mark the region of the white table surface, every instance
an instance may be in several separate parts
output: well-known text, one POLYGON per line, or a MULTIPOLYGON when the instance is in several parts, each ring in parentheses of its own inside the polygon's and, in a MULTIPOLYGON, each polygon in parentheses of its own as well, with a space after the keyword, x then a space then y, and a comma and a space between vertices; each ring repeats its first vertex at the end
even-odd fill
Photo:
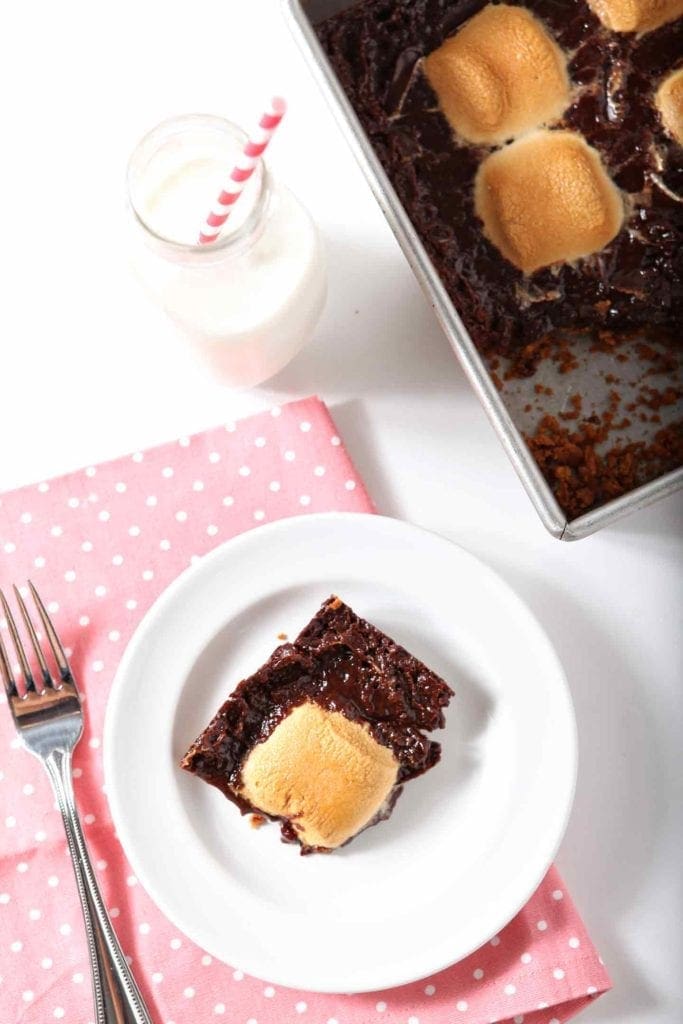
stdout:
POLYGON ((76 0, 65 4, 13 4, 4 15, 0 51, 4 146, 0 167, 0 220, 4 238, 1 321, 0 488, 4 490, 262 409, 273 401, 318 393, 328 402, 350 451, 381 511, 441 531, 489 562, 523 595, 547 629, 566 666, 578 713, 581 765, 575 808, 558 864, 613 975, 616 989, 585 1013, 585 1019, 606 1024, 674 1024, 682 1019, 681 770, 682 705, 683 501, 677 495, 588 540, 567 546, 546 535, 282 23, 276 0, 121 1, 107 7, 76 0), (207 378, 128 274, 122 237, 124 168, 137 137, 164 117, 190 111, 212 112, 248 122, 271 92, 283 92, 292 104, 286 125, 272 147, 271 166, 306 202, 325 234, 330 260, 330 301, 313 343, 270 387, 233 395, 207 378))

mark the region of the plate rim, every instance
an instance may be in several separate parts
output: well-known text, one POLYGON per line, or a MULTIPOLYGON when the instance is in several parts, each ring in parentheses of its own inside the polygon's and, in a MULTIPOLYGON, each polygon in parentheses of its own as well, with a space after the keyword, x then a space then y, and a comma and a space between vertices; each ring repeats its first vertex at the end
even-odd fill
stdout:
POLYGON ((544 641, 556 667, 554 682, 565 704, 566 738, 566 776, 569 780, 563 813, 558 821, 556 837, 533 882, 491 933, 457 956, 436 961, 426 973, 422 968, 415 974, 387 977, 387 970, 376 983, 356 987, 323 985, 278 977, 271 970, 265 977, 242 959, 237 964, 253 977, 290 989, 331 994, 382 991, 416 982, 459 963, 485 944, 514 918, 534 894, 553 863, 567 829, 574 802, 578 775, 578 733, 574 703, 565 671, 556 651, 542 624, 523 598, 496 570, 461 545, 437 531, 389 516, 373 513, 331 511, 289 516, 249 529, 230 538, 184 569, 158 596, 147 610, 132 634, 116 670, 108 696, 103 733, 103 767, 109 810, 125 856, 146 892, 168 921, 198 946, 204 948, 196 928, 180 922, 138 856, 138 844, 131 836, 115 779, 112 732, 123 701, 124 681, 130 665, 135 659, 156 619, 161 616, 188 580, 209 570, 213 562, 220 563, 225 551, 254 541, 254 537, 305 524, 314 526, 316 522, 349 521, 378 525, 423 535, 453 548, 488 576, 521 608, 544 641))

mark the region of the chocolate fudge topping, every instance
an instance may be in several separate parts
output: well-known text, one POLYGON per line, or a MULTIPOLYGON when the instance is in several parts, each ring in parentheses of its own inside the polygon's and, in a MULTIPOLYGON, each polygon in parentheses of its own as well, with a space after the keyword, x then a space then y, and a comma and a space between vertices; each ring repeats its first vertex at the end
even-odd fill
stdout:
POLYGON ((620 231, 602 250, 571 263, 557 263, 526 275, 506 260, 485 236, 473 205, 475 175, 492 148, 467 143, 454 134, 424 73, 424 59, 486 5, 484 0, 362 0, 317 26, 320 39, 382 163, 477 346, 485 353, 511 354, 520 346, 554 331, 599 328, 623 333, 658 327, 673 333, 683 319, 683 149, 666 131, 653 98, 659 82, 682 62, 683 20, 674 21, 644 35, 614 32, 603 26, 584 0, 527 0, 524 4, 541 22, 566 56, 571 90, 569 106, 551 128, 577 131, 596 151, 624 199, 625 217, 620 231))
MULTIPOLYGON (((364 725, 377 743, 391 751, 397 763, 396 785, 388 805, 378 817, 387 817, 400 791, 400 784, 425 772, 440 760, 440 744, 429 739, 424 733, 444 726, 444 709, 454 694, 445 682, 378 629, 362 619, 336 597, 330 598, 292 644, 287 642, 277 648, 261 669, 240 683, 184 757, 180 765, 216 787, 245 813, 262 811, 244 798, 241 774, 247 758, 257 744, 264 743, 293 710, 308 702, 364 725)), ((298 842, 295 824, 281 817, 283 838, 298 842)))

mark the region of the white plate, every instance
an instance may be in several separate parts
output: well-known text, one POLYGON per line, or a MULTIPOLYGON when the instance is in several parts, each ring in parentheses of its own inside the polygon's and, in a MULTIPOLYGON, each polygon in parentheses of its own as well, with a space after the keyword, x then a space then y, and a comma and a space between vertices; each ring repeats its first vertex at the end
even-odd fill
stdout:
POLYGON ((575 718, 562 669, 548 640, 524 604, 493 571, 452 543, 406 523, 371 515, 331 514, 288 519, 241 535, 211 553, 173 583, 145 617, 123 657, 108 704, 104 754, 107 791, 115 824, 133 870, 172 923, 214 956, 268 981, 309 990, 350 993, 394 986, 428 975, 463 958, 502 928, 533 893, 552 861, 566 825, 574 790, 576 762, 575 718), (389 821, 371 829, 334 855, 301 857, 296 846, 281 844, 276 824, 255 830, 218 791, 177 768, 180 758, 235 685, 267 659, 283 631, 292 638, 333 591, 438 672, 457 690, 446 717, 441 764, 406 787, 389 821))

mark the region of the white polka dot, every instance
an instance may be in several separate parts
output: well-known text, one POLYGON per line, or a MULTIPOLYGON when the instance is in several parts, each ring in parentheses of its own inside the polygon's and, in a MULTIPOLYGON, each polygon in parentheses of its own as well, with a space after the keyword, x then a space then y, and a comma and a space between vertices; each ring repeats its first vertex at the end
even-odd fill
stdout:
POLYGON ((295 1005, 296 1012, 301 1014, 305 1013, 307 1009, 307 1004, 303 1001, 298 1001, 295 1005))
POLYGON ((543 931, 547 930, 548 926, 546 921, 544 920, 539 920, 536 925, 536 926, 539 931, 543 931))
POLYGON ((249 466, 243 464, 238 471, 239 475, 243 477, 247 477, 251 474, 251 470, 249 466))
POLYGON ((524 1024, 524 1016, 522 1015, 516 1015, 514 1018, 514 1024, 524 1024))
POLYGON ((473 976, 475 980, 481 980, 484 976, 484 970, 480 968, 478 968, 473 971, 473 976))
POLYGON ((435 994, 436 990, 435 986, 430 984, 425 987, 424 991, 427 996, 432 996, 435 994))
POLYGON ((51 526, 50 532, 53 537, 60 537, 63 533, 62 527, 58 525, 51 526))
POLYGON ((310 422, 306 421, 302 421, 299 425, 300 430, 305 433, 310 432, 311 428, 310 422))
POLYGON ((568 944, 572 949, 576 949, 580 947, 580 940, 576 937, 572 937, 568 940, 568 944))
POLYGON ((520 959, 523 964, 528 964, 532 962, 532 957, 530 953, 526 952, 521 955, 520 959))
POLYGON ((60 926, 59 931, 64 937, 70 935, 72 930, 71 927, 68 923, 65 923, 60 926))
POLYGON ((64 1018, 65 1014, 65 1010, 61 1007, 56 1007, 53 1011, 53 1016, 58 1019, 64 1018))
POLYGON ((37 568, 44 568, 46 563, 45 557, 39 556, 34 559, 34 566, 37 568))
POLYGON ((170 947, 175 950, 177 950, 181 947, 182 943, 180 939, 176 937, 170 941, 170 947))
POLYGON ((261 509, 256 509, 253 514, 255 521, 260 522, 265 519, 265 511, 261 509))
POLYGON ((36 842, 44 842, 47 837, 45 831, 40 830, 35 833, 34 838, 36 842))
POLYGON ((160 550, 167 551, 171 549, 171 542, 167 539, 162 539, 159 544, 160 550))
POLYGON ((226 1009, 225 1004, 221 1003, 217 1003, 214 1007, 213 1014, 219 1015, 223 1015, 226 1009))
POLYGON ((105 596, 107 592, 106 586, 102 585, 96 586, 94 591, 95 595, 100 598, 105 596))
POLYGON ((98 749, 100 746, 100 739, 97 737, 92 737, 89 741, 89 746, 93 749, 98 749))
POLYGON ((25 1002, 29 1002, 33 1001, 34 997, 33 991, 29 990, 25 990, 22 994, 22 998, 25 1002))
POLYGON ((42 914, 40 910, 36 908, 29 910, 29 919, 33 921, 41 919, 42 914))
POLYGON ((210 536, 215 536, 219 532, 218 527, 214 524, 210 524, 207 528, 207 534, 210 536))
POLYGON ((304 507, 310 506, 311 501, 311 497, 308 495, 301 495, 299 499, 299 503, 304 507))
POLYGON ((145 581, 151 581, 154 577, 154 572, 149 569, 142 571, 142 579, 145 581))
POLYGON ((231 496, 226 496, 222 499, 222 503, 225 507, 229 507, 233 506, 234 502, 234 498, 231 496))
POLYGON ((95 476, 97 471, 96 467, 92 466, 88 466, 85 470, 85 474, 89 479, 95 476))
POLYGON ((329 1018, 326 1023, 327 1024, 339 1024, 338 1020, 335 1018, 329 1018))
POLYGON ((156 507, 158 503, 157 497, 153 495, 149 495, 146 499, 145 503, 147 507, 156 507))
POLYGON ((92 668, 94 672, 98 673, 102 671, 104 667, 104 663, 100 660, 92 662, 92 668))
POLYGON ((416 1016, 412 1016, 408 1018, 408 1020, 407 1024, 419 1024, 419 1020, 416 1016))
POLYGON ((284 459, 290 462, 295 461, 296 455, 293 450, 286 450, 284 453, 284 459))
POLYGON ((279 481, 271 481, 269 484, 269 488, 272 492, 276 493, 280 491, 281 485, 279 481))
POLYGON ((110 917, 115 918, 119 917, 120 913, 120 909, 117 907, 114 907, 110 908, 109 913, 110 917))
POLYGON ((0 905, 5 905, 9 903, 11 898, 9 894, 7 893, 0 893, 0 905))
POLYGON ((282 411, 281 407, 279 406, 275 406, 270 409, 271 416, 272 416, 276 418, 280 416, 282 411))
POLYGON ((565 978, 565 973, 563 969, 559 968, 555 968, 553 971, 553 977, 557 980, 561 980, 565 978))
POLYGON ((244 976, 244 972, 238 969, 234 971, 233 972, 233 979, 238 982, 243 980, 244 976))
POLYGON ((516 993, 516 986, 512 984, 508 984, 504 987, 504 991, 506 995, 511 996, 516 993))
POLYGON ((341 440, 339 436, 335 435, 330 438, 330 442, 334 447, 340 446, 341 442, 341 440))
POLYGON ((162 469, 162 477, 168 479, 174 476, 174 471, 172 467, 167 466, 162 469))
POLYGON ((59 611, 59 605, 56 601, 52 601, 47 604, 47 608, 49 612, 53 614, 59 611))
POLYGON ((490 941, 490 945, 495 947, 499 945, 501 940, 500 941, 500 937, 496 935, 490 941))
POLYGON ((28 863, 22 861, 17 864, 16 869, 18 873, 25 873, 28 871, 29 867, 28 863))
POLYGON ((179 446, 185 448, 190 446, 191 441, 188 436, 183 436, 178 439, 179 446))
POLYGON ((267 998, 273 998, 275 995, 275 989, 271 986, 267 986, 263 991, 263 995, 267 998))
POLYGON ((50 969, 53 965, 53 961, 50 957, 46 957, 40 960, 42 969, 50 969))
POLYGON ((324 466, 319 465, 314 468, 314 475, 317 477, 321 477, 325 475, 326 470, 324 466))
POLYGON ((456 1009, 461 1012, 465 1012, 468 1008, 468 1004, 466 1000, 461 1000, 456 1003, 456 1009))
POLYGON ((221 457, 219 453, 214 451, 209 454, 209 463, 215 464, 219 462, 221 457))
POLYGON ((127 490, 127 485, 123 482, 117 482, 115 486, 115 491, 118 493, 125 493, 127 490))
POLYGON ((23 948, 23 944, 20 940, 15 940, 10 944, 10 948, 12 952, 16 953, 20 952, 23 948))
POLYGON ((260 436, 255 438, 254 443, 256 447, 261 448, 265 447, 266 443, 266 437, 260 436))
POLYGON ((135 610, 137 607, 137 601, 134 599, 130 599, 126 601, 125 607, 129 610, 135 610))
POLYGON ((376 1011, 380 1013, 381 1013, 385 1012, 387 1008, 387 1004, 383 1001, 380 1001, 376 1003, 376 1011))
POLYGON ((79 778, 81 777, 83 773, 81 768, 74 768, 72 772, 74 778, 79 778))
POLYGON ((351 491, 355 490, 356 486, 356 482, 353 480, 348 480, 345 482, 345 486, 346 490, 351 491))
POLYGON ((591 996, 596 994, 598 989, 594 986, 589 986, 586 991, 587 991, 587 995, 591 996))
POLYGON ((15 816, 10 815, 5 818, 5 824, 7 828, 12 828, 16 826, 16 820, 15 816))
POLYGON ((139 925, 139 930, 140 934, 145 935, 149 934, 151 930, 151 926, 148 923, 144 922, 139 925))
POLYGON ((117 630, 111 630, 108 635, 108 639, 112 642, 117 642, 120 638, 120 632, 117 630))
POLYGON ((98 514, 98 519, 103 522, 108 522, 111 517, 109 510, 101 510, 98 514))
POLYGON ((553 900, 558 901, 562 900, 564 895, 562 890, 557 889, 552 892, 552 896, 553 900))
POLYGON ((201 962, 203 966, 208 966, 213 962, 211 956, 207 954, 204 954, 201 959, 201 962))
POLYGON ((34 786, 30 783, 26 783, 22 788, 23 793, 28 796, 32 795, 35 791, 34 786))
POLYGON ((97 861, 96 865, 98 869, 102 871, 107 869, 109 863, 105 860, 101 859, 97 861))
POLYGON ((48 877, 47 882, 49 886, 53 888, 59 885, 59 879, 56 875, 52 875, 48 877))
POLYGON ((137 885, 137 879, 135 875, 132 874, 127 877, 126 882, 129 887, 133 887, 137 885))
POLYGON ((186 511, 180 510, 175 514, 175 519, 179 522, 183 522, 187 521, 188 516, 186 511))
POLYGON ((21 514, 20 519, 21 523, 27 525, 32 522, 32 516, 30 512, 25 512, 21 514))
POLYGON ((140 451, 133 453, 131 457, 133 462, 138 463, 142 462, 144 458, 144 454, 140 451))
POLYGON ((549 1020, 548 1024, 560 1024, 560 1022, 558 1018, 554 1017, 549 1020))
POLYGON ((188 986, 183 990, 183 994, 185 998, 192 999, 195 995, 195 990, 192 986, 188 986))
POLYGON ((131 525, 128 530, 129 535, 132 537, 138 537, 141 532, 139 525, 131 525))
POLYGON ((50 490, 49 489, 49 484, 46 482, 41 482, 38 486, 37 488, 40 493, 45 493, 50 490))
POLYGON ((84 819, 85 824, 89 825, 93 824, 96 820, 96 816, 91 813, 84 815, 84 819))
POLYGON ((163 979, 163 973, 159 972, 154 972, 152 975, 152 980, 155 984, 159 984, 163 979))
POLYGON ((195 480, 192 486, 194 492, 202 492, 204 489, 204 485, 203 481, 199 480, 195 480))

